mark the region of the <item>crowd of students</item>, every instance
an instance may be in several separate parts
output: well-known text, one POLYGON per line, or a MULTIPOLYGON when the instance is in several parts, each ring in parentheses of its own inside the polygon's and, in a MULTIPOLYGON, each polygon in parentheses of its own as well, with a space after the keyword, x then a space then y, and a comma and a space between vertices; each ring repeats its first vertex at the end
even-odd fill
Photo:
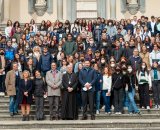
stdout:
POLYGON ((87 120, 87 106, 89 103, 89 111, 91 115, 91 119, 95 120, 95 114, 99 114, 101 108, 105 108, 105 114, 122 114, 124 110, 124 107, 128 109, 128 113, 133 114, 141 114, 139 108, 150 110, 151 105, 150 90, 153 94, 154 104, 156 109, 160 108, 160 73, 159 69, 160 59, 160 17, 156 17, 152 16, 150 19, 146 16, 142 16, 138 19, 135 15, 132 19, 127 19, 115 20, 100 18, 99 16, 96 20, 76 19, 74 23, 70 23, 67 19, 64 23, 57 20, 53 23, 50 21, 42 21, 40 25, 35 23, 33 19, 28 23, 23 26, 17 20, 13 25, 11 20, 8 20, 4 35, 0 32, 0 95, 3 96, 6 94, 10 97, 9 110, 11 116, 18 114, 18 106, 21 106, 22 117, 22 121, 28 120, 32 103, 36 105, 36 110, 35 114, 37 120, 44 120, 44 100, 47 96, 49 103, 50 120, 67 119, 78 119, 79 110, 82 109, 83 114, 82 119, 87 120), (135 99, 135 93, 138 89, 139 99, 139 107, 135 99), (112 113, 111 109, 115 109, 112 113))

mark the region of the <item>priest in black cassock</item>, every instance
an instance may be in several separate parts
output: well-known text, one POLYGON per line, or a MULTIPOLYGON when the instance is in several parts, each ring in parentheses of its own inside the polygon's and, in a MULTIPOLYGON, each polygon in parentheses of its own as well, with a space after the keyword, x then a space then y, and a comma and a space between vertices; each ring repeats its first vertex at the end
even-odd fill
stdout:
POLYGON ((63 120, 72 120, 77 119, 78 115, 77 114, 76 97, 76 92, 78 80, 77 82, 77 76, 74 72, 73 74, 73 67, 72 65, 68 65, 67 68, 67 73, 63 75, 62 82, 63 88, 62 103, 62 110, 61 115, 63 120))

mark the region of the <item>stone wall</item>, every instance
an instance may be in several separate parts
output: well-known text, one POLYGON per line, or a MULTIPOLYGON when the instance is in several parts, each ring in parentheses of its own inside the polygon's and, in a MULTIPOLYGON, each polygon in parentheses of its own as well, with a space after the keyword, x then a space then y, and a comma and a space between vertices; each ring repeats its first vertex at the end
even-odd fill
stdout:
MULTIPOLYGON (((77 0, 53 0, 53 13, 49 14, 47 11, 43 16, 38 16, 35 12, 32 14, 29 13, 28 8, 28 0, 4 0, 4 17, 3 21, 4 23, 9 19, 14 20, 12 21, 18 20, 22 23, 26 23, 27 22, 31 19, 35 19, 36 22, 40 22, 43 20, 49 20, 53 21, 57 19, 61 20, 65 21, 64 20, 68 19, 73 21, 77 16, 76 6, 76 2, 77 0), (59 3, 57 3, 61 1, 64 4, 59 3)), ((121 0, 87 0, 90 1, 97 1, 97 16, 101 16, 109 19, 110 18, 116 19, 127 18, 132 18, 133 16, 128 11, 124 13, 121 12, 121 0)), ((159 14, 160 10, 159 5, 160 1, 158 0, 146 0, 146 3, 145 12, 143 15, 139 10, 138 13, 135 15, 139 16, 144 15, 149 17, 153 15, 156 16, 160 16, 159 14)), ((86 14, 79 12, 80 15, 78 15, 82 17, 82 14, 86 14)), ((83 2, 85 0, 80 0, 83 2)), ((94 17, 94 16, 95 15, 91 16, 94 17)))

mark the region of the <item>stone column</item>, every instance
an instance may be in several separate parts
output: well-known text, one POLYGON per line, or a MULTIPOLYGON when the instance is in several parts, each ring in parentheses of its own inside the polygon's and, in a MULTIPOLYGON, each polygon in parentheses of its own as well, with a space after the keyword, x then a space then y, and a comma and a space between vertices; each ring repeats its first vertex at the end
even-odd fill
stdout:
POLYGON ((0 0, 0 22, 2 22, 3 16, 4 15, 3 8, 4 4, 3 6, 3 0, 0 0))
POLYGON ((76 17, 76 0, 71 0, 71 22, 73 23, 75 21, 76 17))
POLYGON ((71 7, 72 9, 71 4, 71 0, 67 0, 67 5, 66 3, 67 8, 66 6, 67 10, 67 18, 70 22, 71 20, 71 7))
POLYGON ((140 11, 141 13, 145 13, 146 7, 146 0, 139 0, 138 3, 139 1, 140 11))
POLYGON ((10 19, 10 0, 4 0, 4 22, 8 22, 6 21, 10 19))
MULTIPOLYGON (((53 12, 53 0, 47 0, 47 12, 50 14, 54 13, 53 12)), ((56 0, 58 1, 60 0, 56 0)))
POLYGON ((111 19, 116 19, 116 0, 110 0, 110 15, 111 19))
POLYGON ((67 6, 66 4, 67 8, 66 6, 67 10, 67 17, 69 21, 74 22, 74 21, 76 18, 76 1, 74 0, 67 0, 67 6))
POLYGON ((104 18, 106 18, 106 1, 108 0, 97 0, 97 6, 98 16, 104 18))
POLYGON ((63 0, 57 0, 57 14, 58 20, 62 20, 63 18, 63 0))

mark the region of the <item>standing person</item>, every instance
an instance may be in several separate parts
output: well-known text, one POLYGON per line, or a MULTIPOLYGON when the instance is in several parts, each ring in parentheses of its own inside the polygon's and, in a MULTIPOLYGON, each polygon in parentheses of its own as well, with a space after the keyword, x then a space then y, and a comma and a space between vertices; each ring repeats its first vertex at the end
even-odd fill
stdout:
POLYGON ((135 75, 133 74, 133 70, 131 66, 129 65, 127 68, 128 75, 127 75, 126 79, 127 83, 127 87, 126 87, 128 92, 129 104, 128 111, 131 115, 132 113, 135 114, 140 114, 140 111, 139 111, 134 99, 135 95, 135 87, 137 84, 137 79, 135 75))
POLYGON ((110 106, 110 101, 111 91, 112 81, 112 77, 110 69, 107 65, 104 69, 103 75, 102 90, 102 95, 105 106, 105 112, 106 114, 110 114, 111 113, 110 106))
POLYGON ((76 43, 72 41, 72 34, 69 33, 67 36, 67 40, 64 45, 63 48, 64 51, 67 56, 72 55, 77 51, 77 47, 76 43))
POLYGON ((134 74, 136 74, 136 71, 139 70, 140 66, 142 62, 142 58, 139 56, 139 52, 137 48, 135 48, 133 52, 133 55, 129 57, 128 61, 129 63, 129 65, 131 65, 133 69, 134 74))
POLYGON ((41 64, 41 70, 44 77, 45 77, 47 70, 48 72, 51 68, 51 64, 53 60, 53 59, 50 53, 49 52, 47 47, 44 47, 43 50, 43 52, 41 56, 40 55, 40 59, 39 64, 41 64))
POLYGON ((73 67, 72 65, 68 65, 67 68, 67 72, 68 73, 64 74, 62 81, 63 87, 64 92, 63 90, 62 103, 62 109, 61 116, 62 114, 62 119, 71 119, 69 120, 77 119, 78 117, 77 113, 76 98, 76 92, 78 80, 77 81, 77 76, 74 72, 73 74, 73 67))
POLYGON ((36 70, 35 73, 35 77, 33 81, 33 92, 35 100, 36 110, 36 119, 39 120, 43 120, 44 118, 44 98, 46 95, 46 90, 47 92, 46 87, 43 77, 42 78, 41 74, 39 70, 36 70))
POLYGON ((149 105, 150 103, 149 90, 151 88, 152 84, 151 80, 151 76, 147 69, 147 66, 145 62, 142 62, 139 72, 138 70, 137 73, 138 85, 139 89, 138 87, 140 99, 140 107, 143 108, 147 108, 145 109, 150 110, 150 106, 149 105))
POLYGON ((153 66, 151 70, 152 85, 153 93, 154 98, 155 106, 156 109, 160 108, 160 71, 158 66, 158 62, 153 62, 153 66))
POLYGON ((18 71, 18 64, 15 62, 13 62, 12 65, 12 70, 8 72, 6 76, 5 83, 7 95, 8 95, 10 99, 9 104, 9 108, 10 116, 14 116, 13 115, 18 113, 18 97, 17 97, 19 89, 18 85, 19 85, 20 76, 21 76, 19 72, 18 71))
POLYGON ((101 91, 102 77, 102 75, 100 71, 99 67, 97 63, 95 63, 93 67, 96 72, 97 77, 96 75, 97 79, 96 77, 95 88, 95 100, 96 110, 96 114, 99 114, 100 105, 101 91))
POLYGON ((146 46, 144 45, 142 45, 140 54, 138 55, 143 59, 141 60, 147 64, 147 69, 151 70, 149 69, 151 69, 150 62, 150 55, 148 51, 146 46))
POLYGON ((62 76, 61 71, 60 73, 57 69, 57 66, 55 62, 54 61, 51 65, 51 70, 46 73, 46 80, 48 91, 49 108, 50 110, 50 120, 56 119, 57 121, 59 118, 59 105, 61 93, 60 91, 60 87, 62 83, 62 76))
POLYGON ((112 85, 114 97, 114 106, 115 106, 114 110, 115 114, 122 114, 123 108, 124 92, 124 77, 121 71, 121 66, 119 65, 117 65, 115 69, 115 73, 112 74, 112 85))
POLYGON ((96 75, 97 77, 95 70, 94 71, 91 67, 90 68, 91 64, 89 60, 86 60, 85 63, 85 67, 80 71, 79 76, 79 80, 82 85, 82 97, 83 111, 83 115, 82 120, 86 120, 87 118, 87 101, 89 101, 89 105, 91 117, 92 120, 95 120, 94 109, 94 95, 95 89, 96 75))
POLYGON ((157 64, 160 64, 160 53, 157 43, 152 46, 154 47, 152 52, 150 54, 150 64, 152 67, 152 63, 155 61, 159 63, 157 64))
POLYGON ((32 103, 32 81, 30 79, 30 75, 29 71, 25 71, 27 70, 23 71, 23 79, 20 80, 19 85, 18 101, 19 105, 20 104, 23 117, 22 116, 22 121, 29 121, 30 107, 32 103))
POLYGON ((2 49, 0 49, 0 96, 4 96, 5 94, 5 81, 4 83, 5 79, 5 73, 6 63, 4 55, 4 50, 2 49))

